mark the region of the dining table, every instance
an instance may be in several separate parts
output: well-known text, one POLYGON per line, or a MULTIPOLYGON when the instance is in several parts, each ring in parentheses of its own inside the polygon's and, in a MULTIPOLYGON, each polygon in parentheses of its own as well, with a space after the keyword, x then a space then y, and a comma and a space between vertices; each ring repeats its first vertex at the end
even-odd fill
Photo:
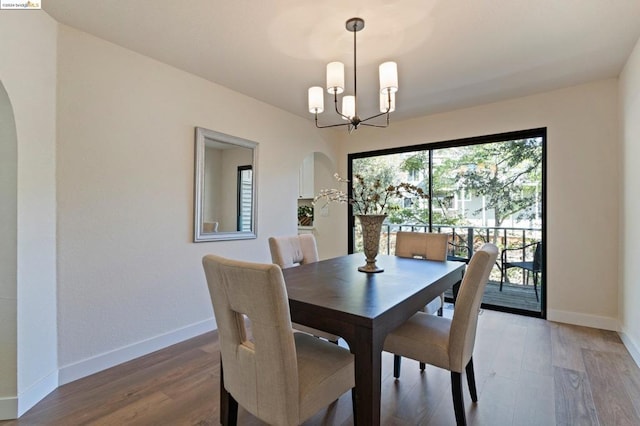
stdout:
POLYGON ((376 273, 365 273, 357 270, 366 262, 363 253, 355 253, 289 268, 283 270, 289 301, 291 320, 296 323, 322 330, 342 337, 355 357, 354 425, 379 425, 381 417, 380 408, 382 351, 387 334, 403 323, 432 300, 461 281, 465 268, 465 263, 453 261, 437 261, 382 255, 377 256, 376 263, 384 271, 376 273))

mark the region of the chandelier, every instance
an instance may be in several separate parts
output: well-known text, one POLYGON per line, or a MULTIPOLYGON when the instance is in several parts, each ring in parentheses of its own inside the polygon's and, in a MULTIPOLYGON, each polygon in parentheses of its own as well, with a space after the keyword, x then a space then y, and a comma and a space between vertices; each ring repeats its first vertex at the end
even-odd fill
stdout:
POLYGON ((347 30, 353 32, 353 95, 346 95, 342 97, 342 112, 338 107, 338 95, 344 92, 344 64, 340 62, 332 62, 327 65, 326 84, 328 93, 333 95, 334 99, 335 111, 346 123, 323 125, 318 125, 318 115, 324 111, 324 96, 323 87, 315 86, 308 89, 308 100, 309 112, 315 115, 315 124, 317 128, 348 126, 349 133, 356 129, 359 125, 384 128, 389 126, 389 114, 395 110, 395 93, 398 89, 397 64, 393 62, 384 62, 379 67, 380 93, 380 113, 363 119, 358 115, 357 102, 356 40, 356 33, 364 28, 364 20, 356 17, 346 21, 345 26, 347 30), (380 124, 368 123, 368 121, 386 115, 386 124, 380 124))

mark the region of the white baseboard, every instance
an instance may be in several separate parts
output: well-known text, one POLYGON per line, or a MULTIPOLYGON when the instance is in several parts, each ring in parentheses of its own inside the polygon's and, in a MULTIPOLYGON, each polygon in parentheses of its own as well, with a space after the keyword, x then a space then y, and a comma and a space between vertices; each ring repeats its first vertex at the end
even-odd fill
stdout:
POLYGON ((606 317, 594 315, 566 311, 552 310, 550 308, 547 312, 547 320, 564 323, 607 330, 616 331, 620 330, 619 322, 617 318, 606 317))
POLYGON ((58 371, 55 370, 31 386, 25 391, 20 393, 18 397, 0 398, 0 421, 4 420, 17 419, 23 414, 44 398, 51 392, 57 388, 58 384, 58 371))
POLYGON ((214 329, 216 325, 212 318, 145 340, 74 363, 64 366, 59 369, 59 385, 65 384, 120 364, 199 335, 214 329))
POLYGON ((58 387, 58 370, 56 370, 47 375, 31 386, 25 391, 20 393, 18 397, 18 417, 23 414, 43 399, 50 393, 58 387))
POLYGON ((624 331, 619 332, 622 341, 637 365, 640 367, 640 346, 624 331))
POLYGON ((18 418, 18 397, 9 397, 7 398, 0 398, 0 421, 5 420, 10 420, 18 418))

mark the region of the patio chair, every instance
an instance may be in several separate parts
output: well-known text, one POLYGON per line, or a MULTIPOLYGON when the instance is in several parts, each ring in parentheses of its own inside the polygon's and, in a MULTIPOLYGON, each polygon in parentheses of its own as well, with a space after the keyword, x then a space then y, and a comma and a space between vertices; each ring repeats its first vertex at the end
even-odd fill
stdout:
POLYGON ((469 245, 465 243, 466 244, 457 244, 449 240, 448 246, 447 260, 452 261, 459 261, 468 264, 470 259, 470 252, 469 245))
POLYGON ((524 270, 526 274, 525 283, 528 283, 529 273, 533 274, 534 289, 537 302, 539 299, 537 288, 539 275, 542 271, 542 246, 540 241, 532 243, 522 246, 503 249, 501 253, 501 278, 499 290, 502 291, 503 283, 508 280, 507 273, 508 269, 513 268, 519 268, 524 270), (515 261, 509 261, 509 252, 513 251, 518 251, 522 253, 521 260, 515 261), (532 251, 526 249, 535 246, 532 260, 527 260, 527 253, 532 251))

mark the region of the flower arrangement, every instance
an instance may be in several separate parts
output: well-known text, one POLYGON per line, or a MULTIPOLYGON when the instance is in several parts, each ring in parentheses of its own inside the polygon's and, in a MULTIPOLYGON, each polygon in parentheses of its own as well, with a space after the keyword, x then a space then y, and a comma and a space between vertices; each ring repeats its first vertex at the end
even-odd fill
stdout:
MULTIPOLYGON (((367 182, 362 175, 355 174, 352 189, 352 198, 349 198, 347 193, 338 189, 324 189, 314 198, 313 205, 323 199, 327 204, 331 202, 348 203, 352 205, 354 214, 361 215, 387 214, 392 205, 390 203, 391 199, 406 198, 421 198, 425 199, 429 197, 422 189, 414 185, 406 183, 401 183, 394 185, 384 186, 378 178, 371 182, 367 182)), ((350 181, 341 177, 337 173, 333 175, 339 183, 350 183, 350 181)))

